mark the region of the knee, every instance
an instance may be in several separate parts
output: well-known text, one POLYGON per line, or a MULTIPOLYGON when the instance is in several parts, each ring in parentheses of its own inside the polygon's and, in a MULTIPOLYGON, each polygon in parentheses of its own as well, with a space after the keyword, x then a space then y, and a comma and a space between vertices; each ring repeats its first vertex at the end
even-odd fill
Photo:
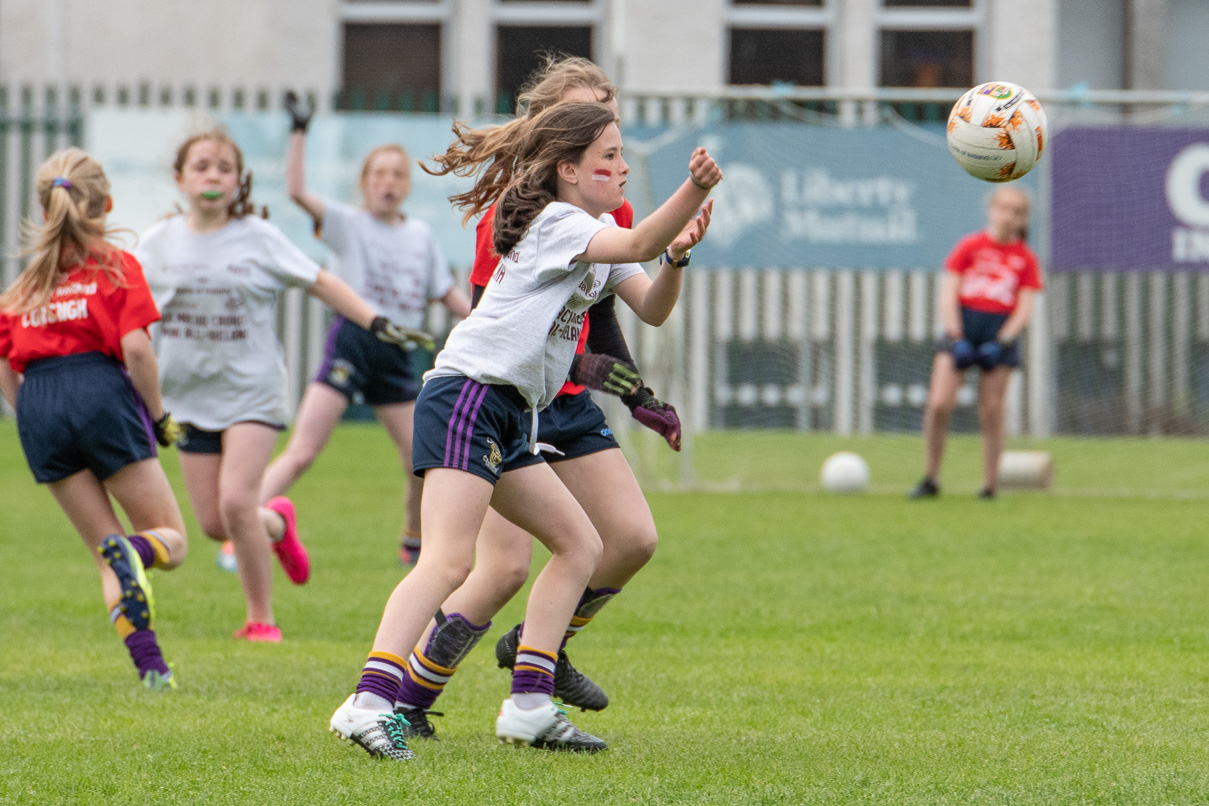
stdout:
POLYGON ((646 565, 654 555, 658 544, 658 535, 653 520, 632 526, 623 537, 615 540, 610 539, 606 551, 616 562, 625 567, 636 570, 646 565))
POLYGON ((517 562, 502 568, 496 568, 492 580, 498 594, 498 598, 505 602, 509 600, 519 592, 528 579, 530 571, 530 564, 517 562))
POLYGON ((228 537, 221 512, 216 511, 208 514, 197 513, 197 519, 204 535, 209 539, 220 542, 226 541, 228 537))
POLYGON ((248 523, 259 521, 259 506, 258 497, 255 490, 226 491, 221 495, 219 508, 223 522, 227 527, 227 531, 231 532, 235 529, 248 523))

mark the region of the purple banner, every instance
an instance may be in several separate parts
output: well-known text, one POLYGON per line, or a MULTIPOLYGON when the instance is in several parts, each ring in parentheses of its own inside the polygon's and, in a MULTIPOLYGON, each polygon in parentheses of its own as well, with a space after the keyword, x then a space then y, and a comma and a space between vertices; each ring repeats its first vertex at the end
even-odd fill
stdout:
POLYGON ((1051 248, 1050 271, 1104 270, 1162 270, 1209 271, 1209 129, 1183 130, 1152 128, 1069 128, 1055 135, 1052 149, 1051 248))

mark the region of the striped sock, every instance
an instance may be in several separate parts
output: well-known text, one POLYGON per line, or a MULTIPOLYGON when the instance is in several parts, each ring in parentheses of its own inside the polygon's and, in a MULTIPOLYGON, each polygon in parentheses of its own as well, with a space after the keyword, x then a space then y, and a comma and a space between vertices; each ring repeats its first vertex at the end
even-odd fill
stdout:
POLYGON ((397 697, 400 685, 404 678, 406 662, 392 653, 372 651, 368 658, 356 690, 357 694, 368 694, 384 699, 391 708, 397 697))
POLYGON ((582 596, 565 634, 560 648, 565 647, 568 640, 588 625, 598 613, 616 594, 620 593, 620 589, 608 588, 591 589, 587 588, 582 596))
POLYGON ((135 628, 120 610, 120 600, 115 601, 107 604, 110 619, 116 630, 121 638, 125 639, 135 632, 135 628))
POLYGON ((422 544, 421 534, 408 529, 404 533, 402 544, 406 549, 416 552, 420 551, 422 544))
POLYGON ((554 691, 554 675, 558 654, 546 652, 531 647, 520 645, 518 649, 512 677, 511 691, 513 695, 531 693, 552 696, 554 691))
POLYGON ((154 630, 139 630, 127 635, 124 640, 141 680, 150 671, 155 670, 161 675, 166 676, 170 670, 164 659, 155 634, 154 630))
POLYGON ((430 709, 456 671, 456 667, 443 667, 433 662, 417 647, 408 658, 407 672, 402 681, 397 696, 397 701, 407 707, 430 709))
POLYGON ((165 566, 170 563, 170 554, 165 541, 156 531, 146 530, 126 537, 128 541, 138 554, 145 569, 165 566))

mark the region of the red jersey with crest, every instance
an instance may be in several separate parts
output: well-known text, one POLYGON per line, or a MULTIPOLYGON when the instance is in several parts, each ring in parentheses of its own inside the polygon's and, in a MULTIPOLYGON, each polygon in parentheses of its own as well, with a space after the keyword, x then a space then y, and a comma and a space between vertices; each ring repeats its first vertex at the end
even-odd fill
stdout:
POLYGON ((1021 240, 1007 244, 998 243, 985 230, 967 236, 959 241, 945 261, 944 268, 960 276, 959 303, 964 308, 992 314, 1010 314, 1015 310, 1020 290, 1025 289, 1041 290, 1043 286, 1037 259, 1032 250, 1021 240))
MULTIPOLYGON (((493 222, 497 204, 492 204, 480 219, 476 227, 476 244, 475 257, 469 280, 471 285, 484 288, 488 285, 500 260, 493 247, 493 222)), ((629 201, 623 201, 623 205, 611 213, 618 226, 629 229, 633 226, 634 213, 629 201)), ((576 351, 577 355, 584 353, 590 325, 589 317, 585 316, 576 351)), ((568 380, 559 392, 560 395, 580 394, 585 388, 568 380)))
POLYGON ((23 372, 29 363, 41 359, 90 352, 101 352, 123 362, 121 337, 159 320, 160 316, 138 261, 126 251, 114 250, 125 285, 118 285, 91 256, 84 266, 72 270, 56 287, 48 303, 27 313, 19 315, 0 313, 0 356, 6 356, 13 371, 23 372))

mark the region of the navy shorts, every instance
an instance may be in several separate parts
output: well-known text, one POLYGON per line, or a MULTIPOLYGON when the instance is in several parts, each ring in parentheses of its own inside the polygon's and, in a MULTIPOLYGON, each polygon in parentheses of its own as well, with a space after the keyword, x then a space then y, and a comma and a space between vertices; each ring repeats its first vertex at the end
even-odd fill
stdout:
MULTIPOLYGON (((222 439, 225 429, 216 431, 201 429, 190 423, 180 423, 181 433, 175 445, 180 452, 199 454, 222 454, 222 439)), ((280 424, 266 423, 258 421, 245 421, 260 424, 278 431, 284 431, 286 426, 280 424)))
MULTIPOLYGON (((960 308, 964 338, 976 349, 983 344, 995 340, 1000 330, 1009 317, 1005 314, 997 314, 978 311, 964 307, 960 308)), ((1018 340, 1003 352, 999 364, 1013 368, 1020 366, 1021 360, 1018 340)), ((949 352, 951 346, 946 338, 942 337, 937 344, 937 352, 949 352)))
POLYGON ((430 379, 422 388, 416 405, 413 429, 413 466, 416 476, 423 476, 426 469, 444 467, 470 472, 495 484, 502 473, 527 449, 531 419, 527 404, 513 386, 482 384, 462 376, 443 376, 430 379))
POLYGON ((323 361, 315 378, 315 382, 324 384, 336 390, 355 403, 358 393, 366 404, 373 406, 396 404, 416 400, 420 390, 420 384, 413 370, 409 353, 392 344, 380 340, 372 333, 339 316, 329 330, 323 361))
POLYGON ((83 470, 91 470, 102 482, 130 464, 157 456, 151 416, 121 363, 99 351, 38 360, 27 367, 17 397, 17 423, 19 437, 30 468, 38 483, 56 482, 83 470))
POLYGON ((555 462, 571 459, 619 446, 603 412, 587 390, 577 395, 559 395, 548 408, 539 413, 538 441, 553 446, 558 452, 543 451, 539 456, 526 451, 505 469, 512 470, 542 461, 555 462))

